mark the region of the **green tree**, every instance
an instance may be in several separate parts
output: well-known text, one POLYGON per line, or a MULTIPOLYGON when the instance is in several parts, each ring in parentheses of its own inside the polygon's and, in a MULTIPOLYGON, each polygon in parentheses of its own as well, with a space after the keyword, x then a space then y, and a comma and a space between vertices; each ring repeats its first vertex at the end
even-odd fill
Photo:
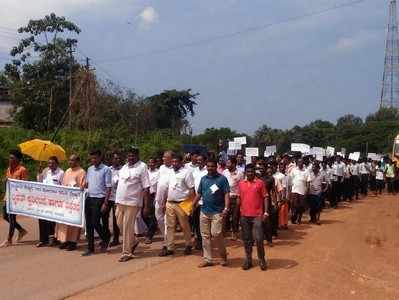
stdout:
POLYGON ((219 142, 221 141, 226 149, 227 146, 227 142, 233 140, 234 137, 243 136, 247 136, 247 143, 251 145, 251 137, 248 135, 242 133, 238 133, 238 132, 227 127, 216 128, 212 127, 213 128, 206 128, 202 134, 195 135, 192 139, 193 144, 199 144, 204 145, 208 147, 208 149, 217 150, 219 142))
POLYGON ((261 148, 261 152, 265 150, 266 146, 275 145, 277 146, 277 152, 284 152, 288 150, 290 146, 289 139, 286 131, 279 129, 275 129, 271 128, 266 125, 262 125, 256 132, 255 131, 253 144, 261 148))
POLYGON ((65 36, 80 33, 80 27, 62 17, 58 17, 53 13, 38 20, 30 20, 27 25, 18 29, 18 33, 24 35, 19 44, 11 49, 10 53, 14 58, 11 63, 5 64, 4 75, 7 79, 15 107, 14 116, 15 121, 23 127, 42 131, 56 126, 56 121, 61 119, 67 108, 69 96, 67 86, 67 79, 72 67, 74 71, 80 67, 70 54, 70 49, 77 45, 77 40, 65 36))
POLYGON ((181 91, 173 90, 166 90, 159 94, 149 97, 148 100, 153 110, 155 119, 156 127, 160 129, 172 129, 179 134, 186 121, 186 117, 195 115, 194 108, 197 104, 195 100, 200 95, 197 93, 193 94, 190 89, 181 91))

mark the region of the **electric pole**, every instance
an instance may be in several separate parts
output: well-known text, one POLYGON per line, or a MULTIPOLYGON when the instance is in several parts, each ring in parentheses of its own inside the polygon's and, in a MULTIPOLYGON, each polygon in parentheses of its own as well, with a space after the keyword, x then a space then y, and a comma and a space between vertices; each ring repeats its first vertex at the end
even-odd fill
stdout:
POLYGON ((72 45, 70 45, 69 52, 70 57, 69 66, 69 118, 68 123, 69 129, 72 129, 72 111, 71 107, 72 103, 72 75, 73 57, 73 52, 72 45))

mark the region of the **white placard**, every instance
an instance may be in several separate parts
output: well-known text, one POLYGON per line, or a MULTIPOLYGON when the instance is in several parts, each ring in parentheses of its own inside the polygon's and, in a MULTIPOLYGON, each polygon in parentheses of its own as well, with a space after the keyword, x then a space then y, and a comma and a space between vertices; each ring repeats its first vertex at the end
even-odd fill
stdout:
POLYGON ((326 149, 326 155, 329 157, 334 156, 335 152, 335 148, 330 146, 329 145, 326 149))
POLYGON ((246 164, 247 165, 252 163, 252 158, 250 156, 246 156, 245 158, 246 164))
POLYGON ((237 155, 237 152, 239 151, 235 150, 228 149, 227 151, 227 155, 229 156, 233 156, 237 155))
POLYGON ((352 158, 354 161, 358 161, 360 158, 360 152, 354 152, 352 158))
POLYGON ((310 154, 318 156, 317 155, 325 156, 326 154, 326 150, 324 148, 320 147, 312 147, 310 153, 310 154))
POLYGON ((316 160, 322 162, 323 160, 323 158, 324 156, 320 154, 316 154, 316 160))
POLYGON ((241 143, 234 141, 229 141, 228 145, 228 149, 231 150, 241 150, 241 143))
POLYGON ((236 137, 234 138, 234 142, 237 142, 241 144, 242 145, 246 145, 247 143, 246 137, 245 136, 243 137, 236 137))
POLYGON ((304 154, 305 152, 306 154, 310 153, 310 146, 306 144, 298 143, 292 143, 291 146, 291 151, 293 151, 300 152, 304 154))
POLYGON ((277 146, 275 145, 271 145, 273 146, 266 146, 266 150, 264 152, 264 157, 269 157, 275 154, 276 154, 277 150, 277 146))
POLYGON ((247 147, 249 148, 245 148, 245 155, 248 157, 258 157, 259 155, 259 148, 251 147, 247 147))
POLYGON ((376 160, 376 153, 368 153, 368 159, 375 160, 376 160))
POLYGON ((346 148, 341 148, 341 152, 343 155, 344 157, 346 154, 346 148))

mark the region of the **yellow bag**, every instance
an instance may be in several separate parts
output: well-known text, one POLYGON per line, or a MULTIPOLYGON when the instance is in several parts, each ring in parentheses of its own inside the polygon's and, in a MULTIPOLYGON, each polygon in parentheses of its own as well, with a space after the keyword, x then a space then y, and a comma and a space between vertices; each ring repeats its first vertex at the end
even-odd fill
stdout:
POLYGON ((191 215, 193 208, 193 197, 191 197, 183 201, 179 204, 179 207, 185 212, 187 216, 191 215))

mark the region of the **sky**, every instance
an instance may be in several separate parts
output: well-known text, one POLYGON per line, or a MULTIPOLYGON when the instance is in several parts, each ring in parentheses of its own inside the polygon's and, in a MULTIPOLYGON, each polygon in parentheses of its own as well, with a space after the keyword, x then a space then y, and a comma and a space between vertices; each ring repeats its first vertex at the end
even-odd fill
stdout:
POLYGON ((167 89, 189 89, 200 94, 195 116, 190 120, 195 134, 209 127, 229 127, 240 132, 251 134, 264 124, 270 127, 286 129, 320 119, 335 122, 339 117, 349 113, 364 117, 378 109, 383 67, 389 0, 364 0, 349 6, 315 15, 311 14, 355 1, 351 0, 231 0, 66 0, 0 0, 0 66, 7 62, 9 50, 19 39, 16 28, 52 12, 66 17, 83 29, 79 36, 78 57, 89 56, 99 77, 112 80, 121 86, 132 89, 139 95, 149 96, 167 89))

